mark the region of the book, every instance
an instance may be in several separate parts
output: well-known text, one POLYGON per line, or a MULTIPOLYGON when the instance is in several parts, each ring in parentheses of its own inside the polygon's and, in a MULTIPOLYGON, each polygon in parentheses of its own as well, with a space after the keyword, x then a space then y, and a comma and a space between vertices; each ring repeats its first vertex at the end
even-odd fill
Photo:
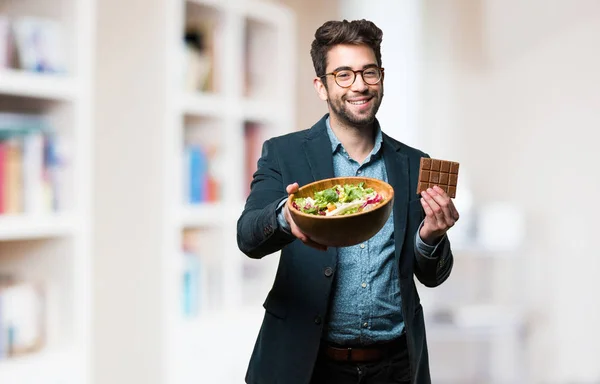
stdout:
POLYGON ((0 70, 6 68, 10 68, 13 63, 13 42, 10 25, 10 21, 8 16, 0 14, 0 70))
POLYGON ((0 282, 0 359, 22 355, 39 351, 45 343, 45 299, 42 287, 32 281, 0 282))
POLYGON ((193 145, 186 146, 187 162, 187 166, 188 172, 187 176, 188 180, 188 202, 194 204, 200 203, 206 201, 206 196, 207 190, 206 186, 207 174, 207 167, 208 169, 206 154, 201 146, 193 145))
POLYGON ((56 135, 42 116, 8 113, 0 113, 0 214, 14 214, 21 213, 40 214, 61 209, 61 203, 64 199, 65 190, 66 186, 64 176, 67 171, 68 147, 66 141, 56 135))
POLYGON ((64 33, 61 23, 51 19, 29 16, 23 16, 14 19, 12 22, 12 29, 14 34, 18 65, 19 69, 36 72, 61 73, 66 72, 66 56, 64 40, 64 33))

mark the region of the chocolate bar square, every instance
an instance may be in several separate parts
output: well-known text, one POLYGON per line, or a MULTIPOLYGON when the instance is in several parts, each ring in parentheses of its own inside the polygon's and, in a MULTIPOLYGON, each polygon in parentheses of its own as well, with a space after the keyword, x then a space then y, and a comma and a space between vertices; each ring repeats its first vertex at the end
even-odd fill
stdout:
POLYGON ((418 195, 423 191, 436 185, 443 189, 451 198, 455 198, 458 177, 459 163, 440 159, 421 158, 420 165, 417 192, 418 195))

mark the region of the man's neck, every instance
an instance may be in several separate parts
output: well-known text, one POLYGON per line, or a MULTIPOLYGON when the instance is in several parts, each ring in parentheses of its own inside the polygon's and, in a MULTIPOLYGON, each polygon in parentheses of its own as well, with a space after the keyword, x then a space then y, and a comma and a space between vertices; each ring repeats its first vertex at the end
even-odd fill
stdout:
POLYGON ((374 136, 375 124, 371 123, 363 126, 353 126, 342 123, 330 114, 330 126, 336 136, 348 153, 350 157, 361 164, 371 152, 374 147, 374 136))

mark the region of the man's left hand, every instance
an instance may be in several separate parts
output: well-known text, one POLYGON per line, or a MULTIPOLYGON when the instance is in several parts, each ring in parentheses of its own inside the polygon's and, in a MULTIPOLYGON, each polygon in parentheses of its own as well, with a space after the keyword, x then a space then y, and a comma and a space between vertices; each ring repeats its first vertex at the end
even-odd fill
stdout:
POLYGON ((459 215, 454 205, 452 200, 443 189, 438 186, 434 186, 433 188, 429 188, 421 193, 422 198, 420 200, 426 215, 425 219, 419 234, 422 240, 427 244, 432 245, 436 244, 455 223, 459 219, 459 215))

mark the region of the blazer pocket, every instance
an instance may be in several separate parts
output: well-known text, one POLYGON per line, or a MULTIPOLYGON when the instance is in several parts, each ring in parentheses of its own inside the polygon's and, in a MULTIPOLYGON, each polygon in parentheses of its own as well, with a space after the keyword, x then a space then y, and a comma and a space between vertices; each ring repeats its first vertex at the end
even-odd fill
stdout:
POLYGON ((263 305, 264 309, 265 307, 266 312, 277 318, 282 319, 286 317, 287 313, 287 309, 286 304, 284 300, 280 298, 275 296, 271 293, 269 293, 263 305))

